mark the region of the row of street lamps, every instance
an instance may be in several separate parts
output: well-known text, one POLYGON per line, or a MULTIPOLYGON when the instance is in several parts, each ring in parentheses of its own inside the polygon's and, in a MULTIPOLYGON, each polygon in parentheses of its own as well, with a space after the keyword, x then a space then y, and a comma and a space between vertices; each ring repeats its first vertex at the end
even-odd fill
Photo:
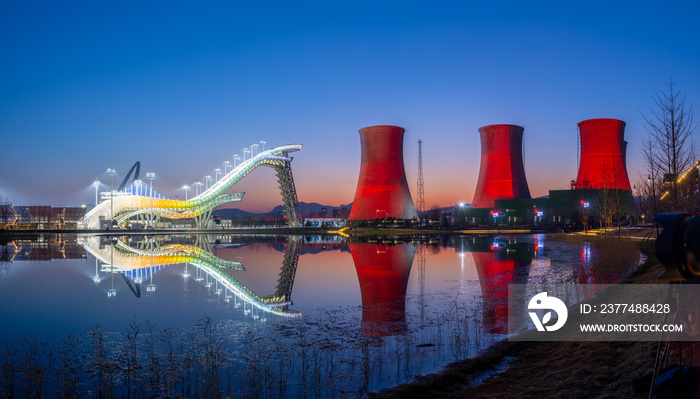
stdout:
MULTIPOLYGON (((209 190, 209 184, 213 179, 214 183, 219 181, 219 175, 224 176, 229 173, 229 168, 234 169, 238 166, 238 162, 242 158, 237 154, 233 154, 233 163, 227 160, 223 162, 223 171, 219 168, 214 168, 214 179, 209 175, 204 177, 205 184, 199 181, 194 182, 196 196, 201 195, 201 186, 206 186, 205 190, 209 190)), ((113 222, 113 203, 112 199, 114 195, 113 183, 113 179, 117 171, 113 168, 108 168, 107 173, 110 177, 110 229, 113 222)), ((243 157, 242 162, 246 161, 246 155, 250 154, 252 159, 255 155, 257 149, 262 145, 262 151, 265 151, 265 147, 266 141, 261 140, 259 144, 253 144, 248 148, 243 148, 243 157)), ((153 220, 153 182, 157 175, 151 171, 146 174, 146 179, 150 181, 150 220, 152 226, 153 220)), ((98 190, 102 183, 97 179, 91 184, 95 189, 95 206, 97 206, 99 200, 98 195, 98 190)), ((188 201, 188 190, 192 187, 185 185, 181 188, 185 190, 185 201, 188 201)))
MULTIPOLYGON (((229 173, 229 167, 231 171, 239 165, 239 162, 244 162, 249 159, 251 159, 261 152, 257 152, 259 147, 262 147, 262 151, 265 151, 265 144, 268 142, 260 140, 260 144, 255 143, 248 147, 242 148, 243 158, 237 154, 233 154, 232 158, 233 162, 227 160, 223 162, 223 172, 221 168, 216 168, 213 170, 214 174, 214 178, 207 174, 203 179, 204 183, 198 181, 194 183, 195 189, 195 196, 200 195, 203 191, 200 190, 201 186, 205 186, 205 191, 209 189, 210 181, 215 183, 219 181, 219 176, 223 177, 229 173), (246 157, 250 153, 250 158, 246 157)), ((189 189, 189 186, 183 186, 183 189, 189 189)))

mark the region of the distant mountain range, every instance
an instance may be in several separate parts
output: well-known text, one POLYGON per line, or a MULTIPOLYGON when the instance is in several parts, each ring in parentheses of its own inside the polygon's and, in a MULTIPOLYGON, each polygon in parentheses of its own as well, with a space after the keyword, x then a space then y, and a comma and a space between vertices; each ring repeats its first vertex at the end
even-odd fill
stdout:
MULTIPOLYGON (((269 215, 280 215, 284 213, 284 205, 278 205, 269 212, 255 213, 242 210, 236 208, 222 209, 217 209, 213 211, 213 215, 226 219, 236 220, 237 219, 244 219, 250 217, 263 217, 269 215)), ((299 205, 299 210, 303 217, 305 217, 309 214, 316 215, 320 213, 322 208, 326 208, 329 216, 332 217, 334 209, 340 209, 343 207, 347 208, 347 213, 351 209, 352 203, 346 205, 334 206, 323 205, 315 202, 310 203, 300 202, 299 205)))

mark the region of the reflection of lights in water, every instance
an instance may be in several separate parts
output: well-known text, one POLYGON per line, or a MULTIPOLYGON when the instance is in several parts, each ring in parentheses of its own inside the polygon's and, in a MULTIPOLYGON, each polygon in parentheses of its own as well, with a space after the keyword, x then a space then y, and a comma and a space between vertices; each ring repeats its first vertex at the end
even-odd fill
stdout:
POLYGON ((584 246, 581 253, 582 259, 582 261, 586 262, 586 263, 590 261, 591 255, 590 243, 584 243, 584 246))
POLYGON ((96 257, 95 259, 95 275, 93 278, 93 280, 95 284, 99 284, 101 280, 100 278, 98 268, 99 270, 99 261, 96 257))
MULTIPOLYGON (((115 245, 109 245, 109 258, 111 262, 106 262, 97 257, 104 254, 105 248, 99 248, 95 242, 83 243, 89 251, 96 253, 96 274, 93 280, 99 280, 100 266, 104 272, 109 272, 111 276, 111 288, 107 293, 110 298, 116 296, 114 285, 115 273, 129 279, 127 283, 131 289, 131 284, 136 284, 139 290, 138 284, 146 284, 145 292, 155 292, 154 275, 156 271, 165 266, 181 262, 164 262, 162 258, 167 257, 175 251, 175 260, 179 260, 183 255, 179 253, 188 251, 180 249, 181 245, 173 245, 174 251, 169 247, 165 250, 159 247, 159 251, 165 253, 158 255, 159 266, 154 266, 155 259, 153 249, 148 253, 139 249, 123 245, 119 242, 115 245), (114 265, 115 250, 118 244, 119 258, 128 266, 122 267, 114 265), (145 267, 134 267, 135 254, 147 261, 145 267), (128 258, 129 262, 125 262, 122 258, 128 258), (129 254, 123 255, 126 250, 129 254)), ((209 258, 205 256, 201 263, 182 262, 186 265, 182 274, 186 281, 190 277, 189 268, 190 263, 196 268, 196 280, 205 285, 209 293, 215 293, 219 298, 223 297, 227 303, 234 297, 235 308, 239 308, 243 302, 246 315, 252 313, 255 320, 265 320, 264 315, 269 312, 279 316, 288 317, 300 317, 302 313, 286 308, 292 303, 287 299, 281 298, 271 303, 264 298, 260 297, 234 278, 229 275, 217 264, 208 264, 209 258)), ((240 262, 216 259, 224 264, 224 268, 241 268, 240 262)), ((197 248, 194 252, 202 252, 197 248)))
POLYGON ((536 235, 535 252, 535 257, 539 257, 543 255, 544 245, 544 236, 543 234, 539 234, 537 235, 536 235))

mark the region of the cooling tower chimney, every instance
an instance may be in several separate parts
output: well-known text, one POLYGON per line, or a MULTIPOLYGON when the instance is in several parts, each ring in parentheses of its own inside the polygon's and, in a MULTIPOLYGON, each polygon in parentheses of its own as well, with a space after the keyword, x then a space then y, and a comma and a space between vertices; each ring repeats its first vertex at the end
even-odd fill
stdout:
POLYGON ((405 131, 402 127, 382 125, 367 127, 359 130, 361 145, 361 165, 357 188, 348 221, 369 220, 391 218, 410 220, 418 217, 415 207, 410 194, 404 169, 403 152, 403 137, 405 131))
POLYGON ((531 198, 524 171, 522 155, 522 139, 524 128, 520 126, 501 124, 484 126, 479 129, 481 140, 481 162, 479 176, 473 201, 472 208, 487 208, 495 206, 495 199, 527 199, 531 198))
POLYGON ((622 159, 625 170, 626 174, 627 172, 626 155, 628 143, 627 141, 623 141, 622 148, 622 159))
POLYGON ((626 123, 620 120, 599 118, 586 120, 578 123, 581 146, 581 152, 576 189, 598 189, 602 188, 632 190, 626 170, 624 149, 624 130, 626 123))

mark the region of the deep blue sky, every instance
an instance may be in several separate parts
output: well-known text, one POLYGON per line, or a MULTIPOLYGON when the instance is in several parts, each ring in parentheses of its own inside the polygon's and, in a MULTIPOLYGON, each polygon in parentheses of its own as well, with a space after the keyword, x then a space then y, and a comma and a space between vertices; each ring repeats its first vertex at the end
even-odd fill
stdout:
MULTIPOLYGON (((406 2, 381 3, 352 1, 307 3, 273 2, 223 2, 183 5, 166 2, 3 2, 0 6, 0 194, 16 203, 80 204, 95 201, 90 184, 96 177, 107 183, 106 168, 115 167, 123 177, 135 160, 141 160, 143 170, 157 172, 156 189, 168 196, 184 196, 182 184, 190 185, 246 146, 264 139, 271 145, 302 143, 306 147, 295 155, 293 166, 300 200, 335 205, 351 202, 356 187, 360 154, 358 128, 376 124, 394 124, 406 128, 405 156, 408 181, 415 196, 417 138, 423 138, 426 202, 443 206, 472 199, 479 167, 479 126, 498 123, 524 124, 525 169, 533 196, 547 195, 547 190, 566 188, 576 173, 577 123, 588 118, 609 117, 627 121, 628 167, 633 185, 643 167, 638 147, 646 134, 640 114, 650 103, 655 90, 664 90, 671 76, 692 102, 700 103, 700 7, 697 1, 541 3, 520 2, 444 3, 440 6, 406 2)), ((241 208, 265 211, 280 203, 272 170, 257 170, 235 189, 248 192, 241 208)))

